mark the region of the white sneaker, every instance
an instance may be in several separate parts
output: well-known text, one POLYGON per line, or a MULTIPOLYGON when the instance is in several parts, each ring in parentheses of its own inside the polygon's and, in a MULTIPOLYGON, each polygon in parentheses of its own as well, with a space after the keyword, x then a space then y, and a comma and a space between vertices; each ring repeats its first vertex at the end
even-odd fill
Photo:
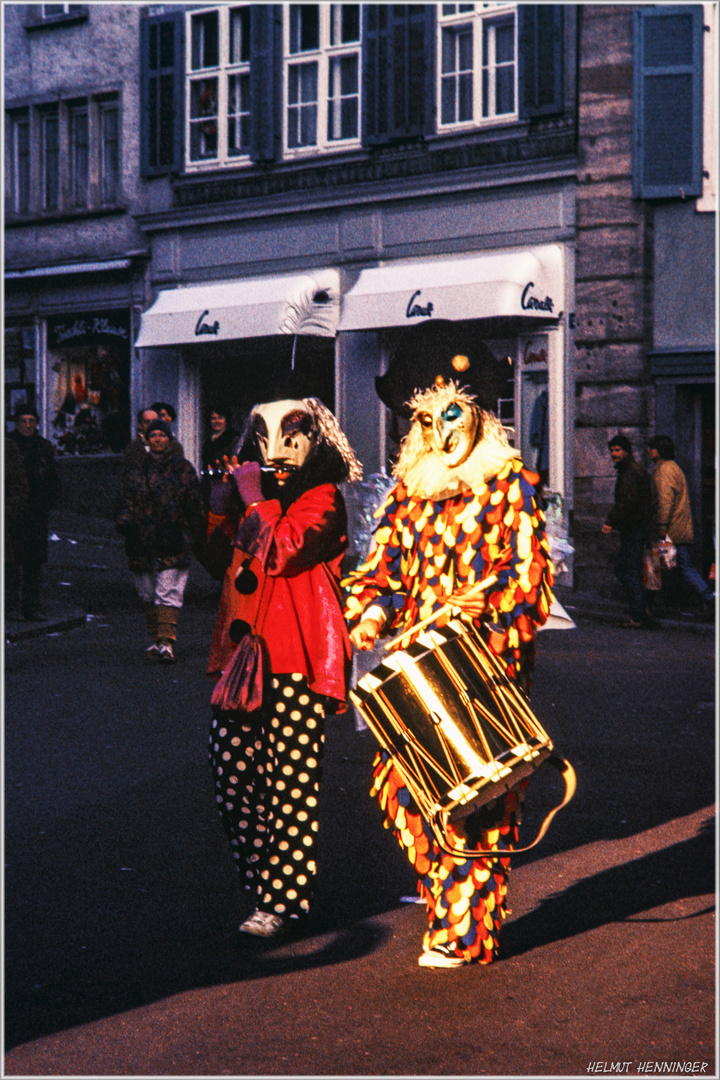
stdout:
POLYGON ((451 946, 444 944, 439 944, 430 949, 425 949, 418 959, 418 965, 422 967, 437 968, 455 968, 468 963, 464 958, 454 953, 451 946))
POLYGON ((239 932, 249 934, 260 937, 272 937, 278 935, 285 925, 285 921, 282 917, 266 911, 257 910, 240 925, 239 932))
POLYGON ((157 659, 160 651, 160 646, 156 643, 152 643, 146 650, 146 655, 147 659, 152 660, 157 659))
POLYGON ((172 645, 168 643, 162 643, 158 648, 158 659, 163 662, 174 662, 175 658, 172 645))

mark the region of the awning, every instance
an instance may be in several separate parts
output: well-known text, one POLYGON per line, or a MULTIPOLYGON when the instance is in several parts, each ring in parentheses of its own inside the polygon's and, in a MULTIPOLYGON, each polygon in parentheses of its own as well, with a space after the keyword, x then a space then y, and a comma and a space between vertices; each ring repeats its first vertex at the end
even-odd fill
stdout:
POLYGON ((339 272, 335 269, 323 269, 300 275, 242 279, 185 286, 161 291, 153 305, 142 315, 136 347, 166 346, 288 334, 298 334, 331 337, 335 335, 340 311, 339 272))
POLYGON ((464 320, 504 316, 557 319, 564 308, 563 252, 559 245, 544 245, 536 248, 453 258, 440 258, 424 261, 394 262, 390 265, 362 270, 357 281, 343 298, 339 331, 414 325, 430 319, 464 320))

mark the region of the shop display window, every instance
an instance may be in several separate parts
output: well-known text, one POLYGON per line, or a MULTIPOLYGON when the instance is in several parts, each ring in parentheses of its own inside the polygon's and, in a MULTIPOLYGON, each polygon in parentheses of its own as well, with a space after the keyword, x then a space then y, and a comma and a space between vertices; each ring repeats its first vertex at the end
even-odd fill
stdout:
POLYGON ((103 315, 76 315, 48 321, 48 434, 60 454, 121 453, 130 438, 129 389, 129 338, 126 313, 110 313, 103 315))
POLYGON ((36 341, 35 326, 10 326, 5 328, 4 341, 4 368, 6 431, 12 431, 14 426, 13 417, 18 407, 24 405, 36 406, 36 341))

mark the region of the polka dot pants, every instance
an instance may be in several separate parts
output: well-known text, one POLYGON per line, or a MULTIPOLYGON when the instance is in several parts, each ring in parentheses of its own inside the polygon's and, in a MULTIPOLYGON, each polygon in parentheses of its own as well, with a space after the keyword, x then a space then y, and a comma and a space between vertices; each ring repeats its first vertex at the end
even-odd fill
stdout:
POLYGON ((216 800, 245 887, 256 894, 258 908, 295 919, 309 912, 316 869, 319 789, 324 745, 324 698, 310 690, 305 676, 295 673, 274 676, 266 705, 252 713, 230 713, 214 710, 210 739, 210 760, 216 779, 216 800))

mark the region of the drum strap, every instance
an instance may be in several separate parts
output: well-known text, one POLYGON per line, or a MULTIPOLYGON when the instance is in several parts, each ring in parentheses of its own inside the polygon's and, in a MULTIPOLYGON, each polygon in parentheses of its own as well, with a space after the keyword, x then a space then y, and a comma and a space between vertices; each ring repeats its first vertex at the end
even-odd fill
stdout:
POLYGON ((445 841, 444 836, 439 820, 441 812, 434 814, 431 823, 435 837, 440 847, 447 853, 455 857, 476 858, 483 857, 504 858, 529 851, 544 837, 555 814, 570 802, 575 792, 576 786, 576 775, 572 766, 568 761, 553 753, 548 756, 543 764, 551 765, 562 774, 565 784, 565 792, 562 801, 549 812, 545 818, 534 841, 530 844, 521 848, 513 848, 500 852, 496 849, 491 851, 452 847, 445 841))

